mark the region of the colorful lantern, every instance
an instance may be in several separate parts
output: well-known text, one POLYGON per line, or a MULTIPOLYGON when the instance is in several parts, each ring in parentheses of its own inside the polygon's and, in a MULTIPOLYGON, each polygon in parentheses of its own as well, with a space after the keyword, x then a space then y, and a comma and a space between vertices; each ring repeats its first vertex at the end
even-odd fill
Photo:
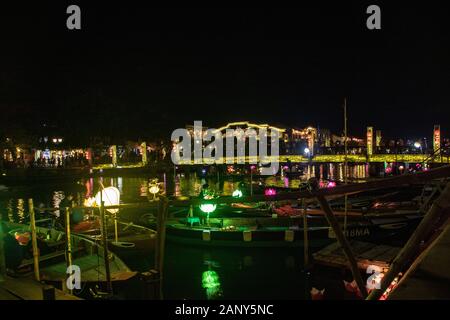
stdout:
MULTIPOLYGON (((103 201, 105 207, 119 205, 120 201, 120 192, 117 188, 113 187, 107 187, 102 190, 100 194, 100 192, 98 192, 95 198, 95 202, 97 206, 101 206, 101 201, 103 201)), ((118 209, 105 209, 110 213, 116 213, 120 210, 118 209)))
POLYGON ((233 198, 234 197, 237 198, 241 198, 243 195, 242 191, 238 189, 236 190, 232 193, 233 198))
POLYGON ((200 210, 205 213, 209 214, 215 211, 217 206, 215 205, 217 204, 201 204, 200 206, 200 210))
POLYGON ((275 196, 277 194, 276 189, 272 188, 267 188, 269 189, 266 189, 264 193, 265 193, 265 196, 275 196))

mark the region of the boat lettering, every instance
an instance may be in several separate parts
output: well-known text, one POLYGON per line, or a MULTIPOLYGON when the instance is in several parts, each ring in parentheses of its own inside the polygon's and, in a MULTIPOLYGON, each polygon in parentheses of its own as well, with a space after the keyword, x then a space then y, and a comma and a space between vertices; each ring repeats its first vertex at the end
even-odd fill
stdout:
POLYGON ((359 237, 371 235, 370 234, 369 228, 356 228, 354 229, 346 230, 345 233, 346 236, 349 237, 359 237))
MULTIPOLYGON (((367 228, 356 228, 344 231, 343 232, 346 237, 351 237, 349 238, 355 237, 359 237, 368 236, 370 235, 370 231, 369 228, 365 227, 367 228)), ((328 237, 331 238, 336 238, 334 231, 332 228, 329 228, 328 237)))

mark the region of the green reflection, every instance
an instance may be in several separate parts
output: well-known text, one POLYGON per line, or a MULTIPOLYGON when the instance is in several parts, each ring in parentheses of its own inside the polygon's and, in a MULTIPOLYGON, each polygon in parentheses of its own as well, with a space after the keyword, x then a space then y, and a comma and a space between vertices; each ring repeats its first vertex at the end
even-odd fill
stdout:
POLYGON ((208 299, 214 299, 220 296, 222 292, 221 289, 221 284, 217 272, 210 270, 203 272, 202 279, 202 287, 206 290, 206 294, 208 299))

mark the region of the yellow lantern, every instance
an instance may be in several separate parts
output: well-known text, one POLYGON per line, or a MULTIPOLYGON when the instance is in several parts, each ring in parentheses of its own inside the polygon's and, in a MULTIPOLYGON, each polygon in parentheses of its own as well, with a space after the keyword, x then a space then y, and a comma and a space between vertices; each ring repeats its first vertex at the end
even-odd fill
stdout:
MULTIPOLYGON (((98 192, 95 198, 95 203, 96 201, 97 206, 101 206, 101 201, 103 201, 106 208, 109 206, 114 206, 119 205, 120 201, 120 192, 117 188, 113 187, 107 187, 102 190, 100 194, 100 192, 98 192)), ((116 213, 120 210, 118 209, 105 209, 110 213, 116 213)))

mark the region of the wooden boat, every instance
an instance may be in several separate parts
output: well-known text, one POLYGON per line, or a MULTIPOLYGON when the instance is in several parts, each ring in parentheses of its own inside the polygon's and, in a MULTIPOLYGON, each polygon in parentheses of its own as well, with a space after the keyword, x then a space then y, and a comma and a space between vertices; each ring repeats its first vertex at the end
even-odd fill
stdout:
MULTIPOLYGON (((46 282, 60 284, 67 278, 66 247, 66 237, 64 232, 58 230, 37 226, 36 228, 38 240, 40 274, 42 280, 46 282)), ((30 227, 27 225, 2 221, 3 227, 6 234, 6 243, 5 248, 7 265, 15 271, 14 276, 29 276, 34 264, 31 245, 30 227), (24 238, 28 232, 28 243, 24 238), (17 242, 20 238, 21 243, 17 242)), ((104 262, 104 249, 99 243, 81 236, 71 234, 72 256, 72 264, 81 267, 81 283, 101 283, 106 281, 106 274, 104 262)), ((138 272, 134 272, 115 254, 109 251, 109 266, 111 274, 111 282, 117 282, 126 281, 136 276, 138 272)))
MULTIPOLYGON (((210 227, 200 226, 188 226, 186 219, 171 220, 167 225, 166 236, 168 241, 189 245, 222 246, 249 247, 296 247, 303 246, 304 229, 302 224, 303 219, 299 217, 267 218, 260 218, 210 218, 210 227)), ((368 217, 360 216, 357 219, 349 220, 345 232, 346 236, 350 239, 383 243, 395 239, 402 239, 411 233, 422 219, 422 215, 415 212, 392 214, 391 216, 373 216, 368 217)), ((335 236, 322 215, 308 215, 308 237, 310 246, 320 248, 335 240, 335 236)))
MULTIPOLYGON (((146 227, 134 224, 133 222, 126 222, 117 220, 117 229, 115 226, 114 219, 108 219, 107 231, 108 249, 122 257, 136 256, 143 255, 148 255, 154 251, 156 238, 156 231, 146 227)), ((99 220, 97 216, 93 216, 90 220, 85 220, 70 227, 73 234, 100 243, 101 239, 101 232, 99 220)), ((39 220, 39 223, 53 224, 53 219, 51 218, 39 220)), ((65 228, 61 225, 57 225, 57 228, 61 231, 65 228)))
MULTIPOLYGON (((116 236, 116 230, 113 222, 108 225, 108 246, 110 250, 122 257, 147 255, 148 256, 154 251, 156 242, 156 231, 146 227, 134 224, 133 222, 129 222, 117 221, 117 239, 116 236)), ((93 228, 77 232, 78 235, 88 238, 94 241, 101 241, 101 233, 97 223, 93 228)))

